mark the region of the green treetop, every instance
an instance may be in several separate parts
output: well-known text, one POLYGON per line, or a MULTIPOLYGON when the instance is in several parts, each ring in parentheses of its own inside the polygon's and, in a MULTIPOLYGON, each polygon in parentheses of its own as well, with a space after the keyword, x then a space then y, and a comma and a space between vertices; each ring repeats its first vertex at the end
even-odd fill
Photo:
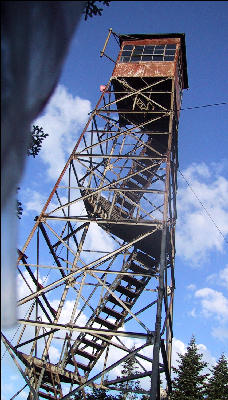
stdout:
POLYGON ((210 370, 212 374, 208 381, 208 383, 206 389, 206 399, 209 400, 228 400, 228 362, 223 353, 214 367, 210 370))
POLYGON ((170 400, 204 400, 205 385, 205 381, 208 375, 203 373, 203 369, 207 366, 207 363, 202 361, 203 354, 198 353, 198 349, 194 338, 193 336, 187 348, 186 354, 182 355, 178 353, 179 358, 178 363, 178 368, 173 368, 176 375, 173 380, 173 392, 170 400))

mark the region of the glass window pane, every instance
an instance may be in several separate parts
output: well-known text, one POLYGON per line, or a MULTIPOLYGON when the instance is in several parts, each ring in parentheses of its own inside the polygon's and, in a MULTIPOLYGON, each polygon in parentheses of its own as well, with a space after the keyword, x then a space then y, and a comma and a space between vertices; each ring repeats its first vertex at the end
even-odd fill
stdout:
POLYGON ((122 51, 122 56, 130 56, 131 55, 131 51, 122 51))
POLYGON ((167 44, 166 47, 166 49, 176 49, 176 44, 167 44))
POLYGON ((149 46, 145 46, 145 49, 149 50, 153 50, 155 46, 153 45, 147 45, 149 46))
POLYGON ((164 56, 164 60, 167 61, 173 61, 174 60, 174 56, 164 56))
POLYGON ((135 48, 133 52, 134 56, 136 54, 142 54, 143 53, 143 49, 141 48, 142 49, 137 49, 135 48))
POLYGON ((144 54, 153 54, 154 49, 153 48, 151 49, 146 48, 149 46, 146 46, 144 50, 144 54))
POLYGON ((154 52, 155 55, 158 55, 163 54, 164 50, 165 49, 155 49, 154 52))
POLYGON ((157 45, 156 48, 156 50, 163 50, 164 49, 164 45, 157 45))
POLYGON ((171 50, 167 49, 166 50, 165 54, 168 55, 175 55, 175 50, 171 50))
POLYGON ((163 61, 163 56, 161 55, 154 55, 153 57, 153 61, 163 61))
POLYGON ((145 53, 142 57, 142 61, 152 61, 152 55, 145 55, 145 53))
POLYGON ((120 62, 129 62, 130 58, 130 56, 126 57, 122 57, 120 58, 120 62))
POLYGON ((133 49, 133 45, 126 45, 126 47, 125 45, 123 49, 126 50, 132 50, 133 49))
POLYGON ((131 58, 132 63, 133 62, 136 62, 141 60, 141 56, 137 55, 133 55, 131 58))
POLYGON ((142 51, 144 47, 145 46, 137 45, 135 46, 135 50, 141 50, 142 51))

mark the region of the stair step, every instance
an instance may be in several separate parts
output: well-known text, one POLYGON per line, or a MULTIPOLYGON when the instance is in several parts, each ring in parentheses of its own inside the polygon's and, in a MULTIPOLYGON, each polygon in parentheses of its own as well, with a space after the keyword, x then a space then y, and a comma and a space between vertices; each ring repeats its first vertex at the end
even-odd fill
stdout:
POLYGON ((134 176, 130 179, 133 179, 137 182, 144 187, 148 184, 148 179, 147 179, 142 176, 138 174, 134 176))
POLYGON ((136 203, 138 202, 140 197, 139 196, 136 192, 125 192, 125 195, 130 199, 136 203))
POLYGON ((97 350, 101 350, 105 347, 103 345, 94 341, 84 338, 82 340, 82 344, 96 348, 97 350))
MULTIPOLYGON (((154 151, 151 149, 147 147, 146 147, 145 151, 145 155, 148 155, 148 157, 152 157, 157 155, 158 157, 158 154, 154 151)), ((159 145, 152 142, 153 143, 151 143, 148 145, 152 147, 156 150, 159 151, 158 146, 159 148, 159 145)))
POLYGON ((90 367, 89 366, 82 363, 76 360, 75 364, 74 363, 72 359, 73 358, 69 358, 67 361, 67 363, 72 365, 75 366, 76 363, 77 367, 85 371, 90 371, 90 367))
POLYGON ((128 275, 126 275, 122 277, 122 281, 123 280, 126 282, 130 283, 132 285, 136 286, 136 288, 141 288, 143 286, 143 282, 142 282, 134 277, 130 274, 128 275))
POLYGON ((77 349, 75 353, 76 354, 89 359, 91 361, 97 360, 95 359, 98 358, 94 355, 90 353, 89 353, 86 351, 79 349, 77 349))
MULTIPOLYGON (((114 296, 110 295, 107 300, 113 303, 114 304, 115 304, 122 307, 122 305, 120 303, 114 296)), ((132 306, 133 305, 129 302, 125 301, 122 299, 120 300, 127 306, 125 307, 131 308, 132 306)))
POLYGON ((149 256, 145 253, 138 251, 137 253, 136 260, 140 262, 140 263, 144 265, 151 270, 151 267, 154 267, 155 264, 155 260, 149 256))
POLYGON ((152 164, 152 160, 148 157, 148 159, 138 159, 137 162, 137 168, 136 168, 137 170, 140 169, 148 167, 152 164))
POLYGON ((102 318, 98 316, 97 316, 94 321, 102 325, 103 326, 104 326, 111 330, 116 330, 116 325, 110 322, 109 321, 102 318))
POLYGON ((120 204, 122 207, 126 208, 130 211, 135 207, 134 205, 125 200, 126 199, 120 196, 119 195, 116 199, 116 203, 120 204))
POLYGON ((128 297, 133 298, 137 296, 137 292, 131 290, 121 285, 118 285, 116 289, 116 291, 117 291, 127 296, 128 297))
POLYGON ((113 217, 119 219, 124 219, 128 216, 128 212, 124 210, 122 210, 119 206, 115 206, 112 211, 111 215, 111 219, 113 217))
POLYGON ((39 391, 38 394, 39 394, 39 398, 43 398, 51 400, 56 400, 56 396, 52 396, 51 394, 47 393, 46 393, 39 391))
POLYGON ((142 274, 149 273, 149 270, 145 268, 143 268, 139 266, 133 262, 131 262, 129 269, 136 273, 140 273, 142 274))
POLYGON ((149 169, 141 172, 141 169, 148 167, 149 167, 152 162, 151 160, 147 160, 143 159, 145 160, 138 160, 136 167, 136 170, 140 172, 142 175, 148 177, 146 178, 151 178, 153 173, 158 169, 158 167, 157 165, 153 166, 149 169))
POLYGON ((126 187, 130 188, 131 189, 137 189, 135 190, 139 189, 142 189, 142 187, 136 184, 130 180, 127 180, 126 183, 126 187))
POLYGON ((56 390, 57 393, 61 393, 61 389, 60 389, 56 387, 55 386, 55 390, 54 391, 53 384, 52 382, 51 386, 45 383, 41 383, 41 384, 40 388, 44 389, 44 390, 53 392, 53 394, 56 390))
POLYGON ((116 318, 118 320, 122 319, 123 318, 123 314, 117 311, 106 306, 104 306, 101 311, 116 318))

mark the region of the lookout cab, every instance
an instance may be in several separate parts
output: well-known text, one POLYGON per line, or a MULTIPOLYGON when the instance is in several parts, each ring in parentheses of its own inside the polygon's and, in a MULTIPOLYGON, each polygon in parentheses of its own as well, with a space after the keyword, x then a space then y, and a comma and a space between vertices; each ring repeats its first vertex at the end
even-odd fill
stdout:
POLYGON ((179 33, 175 34, 139 34, 123 35, 119 36, 120 44, 121 47, 113 73, 113 86, 117 101, 117 106, 119 113, 119 120, 120 126, 132 124, 136 125, 145 132, 148 131, 156 133, 168 133, 170 130, 170 110, 177 111, 177 118, 179 118, 179 111, 181 107, 182 90, 188 88, 187 66, 186 62, 185 35, 179 33), (123 91, 126 91, 126 97, 123 98, 123 91))

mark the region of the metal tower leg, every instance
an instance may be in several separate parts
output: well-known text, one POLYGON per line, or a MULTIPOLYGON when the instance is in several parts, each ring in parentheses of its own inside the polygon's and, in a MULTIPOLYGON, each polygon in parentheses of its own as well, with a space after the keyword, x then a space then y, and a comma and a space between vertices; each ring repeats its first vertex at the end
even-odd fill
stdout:
POLYGON ((175 91, 173 78, 136 78, 134 82, 126 78, 115 77, 111 79, 89 119, 42 212, 38 217, 18 260, 18 268, 25 295, 18 301, 20 330, 12 347, 26 368, 24 372, 31 388, 30 399, 35 391, 40 399, 64 399, 89 385, 122 391, 120 371, 124 361, 134 356, 139 367, 138 372, 127 378, 130 382, 141 381, 141 388, 132 389, 139 393, 147 393, 153 400, 157 398, 160 374, 164 376, 170 391, 170 382, 175 243, 174 236, 176 213, 177 121, 175 106, 175 91))

